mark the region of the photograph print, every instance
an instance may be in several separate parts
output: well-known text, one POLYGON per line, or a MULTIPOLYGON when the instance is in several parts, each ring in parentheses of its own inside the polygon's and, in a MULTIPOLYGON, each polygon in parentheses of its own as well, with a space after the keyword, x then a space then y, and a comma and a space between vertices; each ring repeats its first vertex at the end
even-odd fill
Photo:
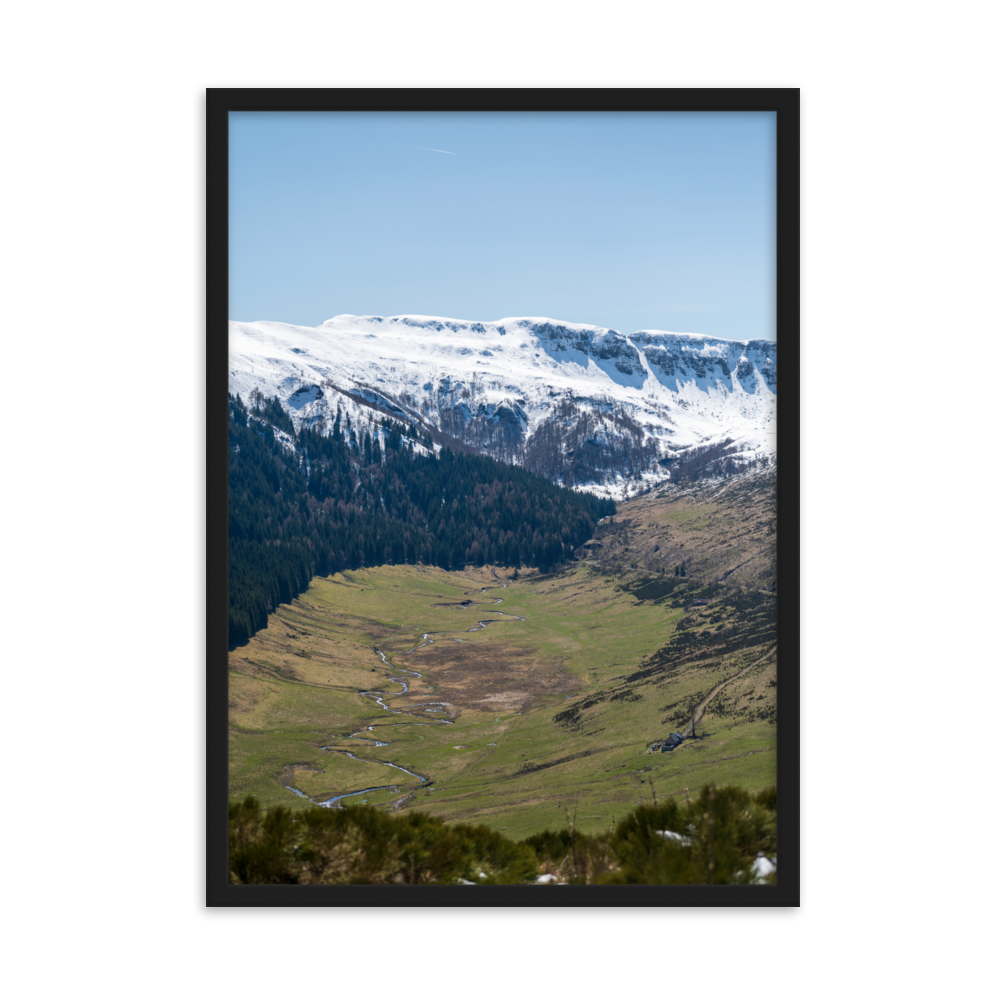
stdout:
MULTIPOLYGON (((210 547, 209 902, 243 906, 366 900, 303 887, 397 887, 367 900, 396 906, 430 899, 403 886, 508 886, 437 892, 446 905, 795 904, 797 893, 797 604, 782 600, 785 661, 778 653, 778 535, 797 532, 795 448, 788 447, 781 526, 778 520, 777 339, 797 358, 797 246, 779 241, 782 198, 797 223, 797 181, 780 172, 781 129, 797 138, 797 91, 607 92, 601 101, 538 99, 537 107, 483 109, 480 91, 408 111, 387 92, 307 92, 297 108, 291 92, 209 92, 209 422, 220 412, 222 363, 228 391, 226 481, 210 477, 210 513, 229 527, 210 547)), ((784 560, 786 591, 798 587, 794 558, 784 560)))

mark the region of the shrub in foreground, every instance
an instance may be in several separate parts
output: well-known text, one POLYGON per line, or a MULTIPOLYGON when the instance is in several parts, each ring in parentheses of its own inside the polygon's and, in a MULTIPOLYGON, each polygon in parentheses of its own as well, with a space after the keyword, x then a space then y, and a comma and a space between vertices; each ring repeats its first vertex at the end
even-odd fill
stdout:
MULTIPOLYGON (((544 831, 518 843, 485 826, 452 824, 416 811, 393 816, 373 806, 352 805, 340 810, 314 808, 294 813, 284 806, 264 811, 254 797, 230 804, 230 882, 238 884, 448 884, 462 880, 483 884, 535 882, 540 870, 555 874, 560 881, 585 884, 741 884, 762 881, 754 863, 760 854, 775 855, 777 794, 773 787, 754 794, 736 786, 705 786, 694 799, 638 806, 610 832, 595 835, 579 834, 570 823, 561 831, 544 831)), ((763 881, 776 881, 774 873, 763 881)))
POLYGON ((394 816, 371 806, 353 805, 340 810, 314 808, 295 813, 283 806, 264 811, 253 796, 230 804, 230 882, 240 884, 294 883, 303 884, 406 884, 455 883, 461 878, 481 884, 516 883, 534 879, 539 864, 532 848, 510 840, 487 827, 445 823, 438 819, 416 811, 394 816))
POLYGON ((774 855, 777 849, 776 792, 773 787, 754 795, 736 786, 719 787, 705 786, 694 800, 680 803, 674 798, 660 805, 639 806, 616 828, 609 845, 620 865, 619 870, 599 880, 603 882, 639 884, 745 884, 755 880, 754 863, 759 853, 774 855))

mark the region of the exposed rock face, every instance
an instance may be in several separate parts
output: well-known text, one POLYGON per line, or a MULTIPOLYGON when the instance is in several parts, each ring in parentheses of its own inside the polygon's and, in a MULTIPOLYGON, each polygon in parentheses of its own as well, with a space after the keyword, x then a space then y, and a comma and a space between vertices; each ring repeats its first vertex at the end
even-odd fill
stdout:
POLYGON ((748 342, 745 353, 762 375, 769 389, 776 394, 777 388, 777 359, 776 342, 756 340, 748 342))
POLYGON ((597 351, 597 358, 601 360, 613 360, 615 369, 623 374, 630 375, 639 374, 642 370, 642 366, 638 352, 634 347, 618 335, 613 340, 610 335, 616 331, 609 331, 609 335, 600 344, 595 346, 597 351))
POLYGON ((625 376, 638 376, 640 385, 643 369, 638 352, 628 341, 626 337, 616 330, 582 326, 578 324, 565 325, 547 321, 517 320, 510 323, 510 330, 522 332, 538 340, 539 344, 557 361, 575 361, 579 364, 582 359, 592 359, 598 368, 607 372, 611 370, 625 376), (570 357, 558 358, 559 354, 570 354, 570 357), (582 355, 581 359, 571 355, 582 355))
POLYGON ((290 394, 284 402, 290 408, 295 411, 301 410, 305 407, 316 402, 323 397, 323 391, 318 385, 306 383, 301 385, 290 394))
POLYGON ((654 372, 669 379, 691 374, 696 378, 706 378, 715 373, 717 377, 725 378, 730 372, 723 358, 705 358, 699 355, 694 355, 687 359, 660 346, 650 345, 644 352, 646 358, 654 372))
POLYGON ((679 391, 683 385, 692 382, 702 391, 715 387, 732 391, 735 380, 745 393, 753 395, 760 390, 755 373, 760 373, 763 383, 772 394, 776 394, 777 342, 759 340, 742 342, 641 330, 629 339, 643 352, 651 370, 662 384, 673 391, 679 391))

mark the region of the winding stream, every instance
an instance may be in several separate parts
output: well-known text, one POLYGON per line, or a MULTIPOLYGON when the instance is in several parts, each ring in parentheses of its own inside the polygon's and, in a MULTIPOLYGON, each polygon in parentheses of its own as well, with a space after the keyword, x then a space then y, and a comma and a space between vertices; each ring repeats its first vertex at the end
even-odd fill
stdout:
MULTIPOLYGON (((382 691, 361 691, 361 695, 374 701, 381 709, 390 714, 408 716, 421 721, 408 723, 402 722, 390 724, 406 726, 450 725, 455 723, 450 719, 429 719, 424 715, 417 715, 412 712, 392 709, 386 703, 387 694, 382 691)), ((484 629, 491 624, 507 620, 524 621, 524 617, 494 610, 501 618, 478 620, 476 626, 461 630, 442 630, 420 634, 421 641, 399 655, 406 655, 435 642, 432 636, 449 635, 457 631, 467 633, 484 629)), ((328 746, 322 746, 324 751, 343 755, 352 759, 386 766, 403 772, 419 780, 418 789, 431 785, 431 779, 388 761, 357 757, 353 753, 328 746)), ((402 685, 402 690, 392 697, 408 694, 409 690, 409 681, 422 676, 418 671, 394 666, 382 650, 374 650, 386 666, 403 672, 398 676, 390 676, 389 681, 402 685)), ((382 790, 400 790, 395 784, 369 787, 333 796, 314 804, 328 808, 335 808, 344 799, 382 790)), ((375 726, 369 725, 347 737, 375 748, 390 745, 389 741, 383 741, 362 735, 375 731, 375 726)), ((448 703, 427 701, 410 707, 434 713, 448 711, 448 703)), ((289 785, 284 785, 287 789, 297 795, 309 799, 308 795, 289 785)), ((507 584, 498 587, 482 588, 482 594, 489 589, 505 589, 507 584)), ((503 598, 495 598, 494 604, 502 604, 503 598)), ((464 607, 472 602, 463 602, 464 607)))

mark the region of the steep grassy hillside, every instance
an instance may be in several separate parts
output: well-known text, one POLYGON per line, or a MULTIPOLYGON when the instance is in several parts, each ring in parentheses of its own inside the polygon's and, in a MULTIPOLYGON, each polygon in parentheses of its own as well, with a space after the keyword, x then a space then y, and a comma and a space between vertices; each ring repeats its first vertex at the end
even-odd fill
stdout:
POLYGON ((620 506, 618 515, 602 520, 592 540, 577 552, 604 572, 620 573, 643 569, 656 574, 673 575, 678 568, 684 568, 686 578, 772 592, 777 590, 776 553, 777 512, 776 471, 772 469, 741 477, 657 490, 620 506))

